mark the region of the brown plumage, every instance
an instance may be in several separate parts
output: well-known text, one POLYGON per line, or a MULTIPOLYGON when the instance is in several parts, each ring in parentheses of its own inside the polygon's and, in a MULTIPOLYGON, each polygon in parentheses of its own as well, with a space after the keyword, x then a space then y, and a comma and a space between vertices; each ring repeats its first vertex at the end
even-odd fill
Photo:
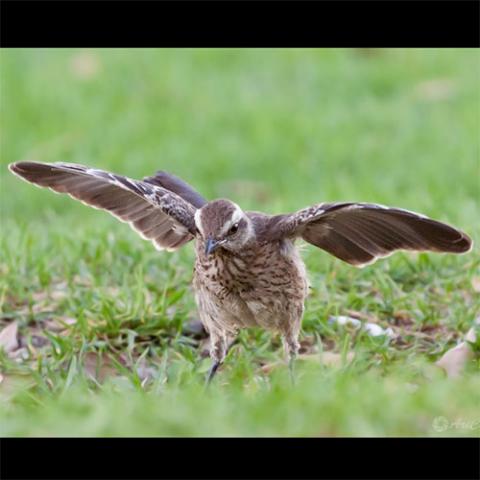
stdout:
POLYGON ((188 184, 172 175, 163 171, 139 181, 80 165, 60 163, 18 162, 9 166, 12 172, 30 182, 60 193, 66 193, 88 205, 108 211, 119 219, 128 223, 144 238, 151 240, 158 249, 176 250, 195 238, 196 257, 193 284, 200 318, 211 338, 212 368, 209 375, 210 380, 224 359, 228 348, 240 328, 259 326, 282 334, 287 355, 294 359, 299 347, 298 339, 308 286, 305 267, 294 244, 296 239, 302 239, 355 266, 363 266, 400 249, 407 250, 464 253, 471 249, 472 243, 468 236, 455 228, 410 211, 365 203, 323 203, 289 214, 271 216, 258 212, 243 212, 237 204, 225 199, 208 202, 188 184))

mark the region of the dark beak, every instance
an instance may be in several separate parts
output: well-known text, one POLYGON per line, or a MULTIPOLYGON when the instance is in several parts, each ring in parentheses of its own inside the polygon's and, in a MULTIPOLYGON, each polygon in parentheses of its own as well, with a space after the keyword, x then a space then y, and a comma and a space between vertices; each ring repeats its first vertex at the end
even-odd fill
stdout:
POLYGON ((220 246, 221 242, 209 238, 206 242, 205 254, 208 255, 212 253, 220 246))

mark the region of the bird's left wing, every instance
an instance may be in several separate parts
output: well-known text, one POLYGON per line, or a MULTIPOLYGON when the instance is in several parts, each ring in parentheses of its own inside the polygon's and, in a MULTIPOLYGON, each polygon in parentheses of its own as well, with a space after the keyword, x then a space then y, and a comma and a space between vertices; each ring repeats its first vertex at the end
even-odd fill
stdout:
POLYGON ((190 185, 183 180, 170 173, 163 171, 158 171, 155 175, 143 178, 143 181, 162 187, 178 195, 198 209, 202 208, 208 201, 190 185))
POLYGON ((38 186, 49 188, 58 193, 65 193, 87 205, 107 211, 122 221, 127 223, 145 239, 152 241, 157 250, 175 250, 194 238, 195 232, 194 216, 196 208, 176 194, 166 189, 148 182, 134 180, 123 176, 77 164, 57 163, 25 162, 14 163, 9 166, 10 170, 19 177, 38 186))
POLYGON ((397 250, 435 251, 437 252, 464 253, 471 249, 472 241, 466 234, 450 226, 414 212, 396 208, 390 208, 379 204, 359 203, 322 203, 290 214, 271 217, 269 230, 272 238, 299 237, 344 261, 356 266, 363 266, 373 262, 378 258, 387 256, 397 250))

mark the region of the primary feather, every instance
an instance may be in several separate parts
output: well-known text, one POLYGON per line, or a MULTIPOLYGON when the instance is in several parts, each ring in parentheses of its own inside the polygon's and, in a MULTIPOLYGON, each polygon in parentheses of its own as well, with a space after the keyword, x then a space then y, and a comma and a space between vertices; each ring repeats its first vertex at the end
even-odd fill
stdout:
POLYGON ((396 208, 391 208, 377 204, 351 203, 325 203, 304 209, 290 215, 280 216, 273 230, 278 230, 282 236, 297 236, 348 263, 358 266, 362 266, 373 262, 378 258, 387 256, 397 250, 431 251, 451 253, 465 253, 471 249, 472 241, 466 234, 450 226, 414 212, 396 208))
POLYGON ((139 181, 101 170, 75 164, 60 163, 48 164, 37 162, 17 162, 9 166, 10 170, 24 180, 42 187, 47 187, 58 193, 65 193, 87 205, 107 211, 122 221, 126 222, 145 239, 152 241, 157 249, 175 250, 193 239, 195 230, 193 218, 196 208, 171 191, 147 181, 139 181))

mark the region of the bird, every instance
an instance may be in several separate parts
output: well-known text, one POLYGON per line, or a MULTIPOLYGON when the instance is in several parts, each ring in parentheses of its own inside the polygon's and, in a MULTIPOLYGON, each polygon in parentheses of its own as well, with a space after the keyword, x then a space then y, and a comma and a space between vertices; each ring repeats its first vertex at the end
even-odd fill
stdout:
POLYGON ((241 328, 259 327, 280 334, 292 376, 294 362, 300 349, 299 338, 309 285, 306 268, 299 252, 297 240, 302 240, 353 266, 363 267, 398 250, 427 251, 461 254, 471 250, 473 243, 469 236, 458 229, 415 212, 374 203, 350 202, 323 202, 289 213, 272 215, 255 211, 245 211, 233 201, 223 198, 208 201, 185 181, 164 170, 139 180, 78 164, 57 162, 20 161, 9 165, 10 171, 27 182, 65 194, 89 206, 106 211, 129 225, 143 238, 152 242, 157 250, 175 251, 194 240, 195 246, 195 261, 193 271, 193 289, 200 320, 210 337, 210 352, 211 364, 206 380, 208 385, 221 365, 241 328))

